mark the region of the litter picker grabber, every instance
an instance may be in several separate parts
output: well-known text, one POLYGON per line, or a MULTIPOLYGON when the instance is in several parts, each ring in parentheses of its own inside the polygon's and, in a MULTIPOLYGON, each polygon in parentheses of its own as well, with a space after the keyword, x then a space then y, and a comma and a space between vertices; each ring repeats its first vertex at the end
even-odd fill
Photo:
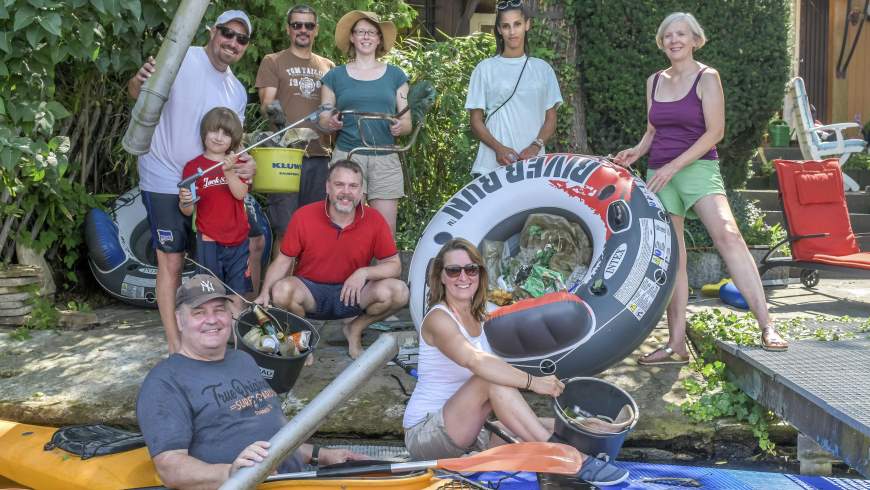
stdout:
MULTIPOLYGON (((292 123, 271 135, 271 137, 260 140, 245 148, 237 152, 237 154, 243 154, 258 146, 270 141, 275 137, 281 135, 307 121, 316 121, 321 113, 327 111, 332 111, 335 109, 330 106, 320 106, 314 111, 297 121, 292 123)), ((193 199, 187 206, 197 202, 199 198, 196 193, 196 188, 195 183, 197 179, 223 165, 223 162, 219 162, 204 170, 198 168, 196 173, 184 179, 177 184, 178 189, 186 188, 190 191, 193 199)))

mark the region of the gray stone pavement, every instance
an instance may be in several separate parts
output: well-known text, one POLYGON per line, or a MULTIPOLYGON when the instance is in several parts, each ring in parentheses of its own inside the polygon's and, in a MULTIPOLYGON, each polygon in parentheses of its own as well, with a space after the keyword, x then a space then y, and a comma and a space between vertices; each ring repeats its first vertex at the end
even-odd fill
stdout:
MULTIPOLYGON (((87 330, 35 331, 31 340, 15 341, 0 329, 0 418, 38 424, 57 425, 96 422, 135 426, 135 400, 138 387, 148 370, 166 354, 163 335, 156 311, 117 305, 96 311, 101 325, 87 330)), ((643 368, 634 362, 638 355, 652 350, 668 336, 663 320, 650 337, 635 353, 600 375, 630 392, 639 404, 641 417, 627 444, 656 448, 664 459, 680 459, 683 451, 708 451, 721 441, 741 441, 751 446, 752 436, 744 426, 731 424, 700 424, 692 422, 675 408, 686 396, 679 381, 694 374, 687 368, 667 367, 643 368)), ((397 366, 387 366, 362 387, 347 403, 324 421, 317 436, 328 438, 359 437, 369 439, 401 440, 401 420, 406 398, 393 374, 411 391, 414 382, 397 366)), ((832 315, 866 319, 870 314, 870 279, 823 279, 818 288, 810 292, 797 284, 767 291, 774 319, 798 316, 832 315)), ((323 336, 315 365, 305 369, 285 403, 285 409, 291 417, 350 363, 337 322, 329 322, 321 327, 323 336)), ((725 307, 717 300, 705 299, 691 302, 690 312, 712 307, 725 307)), ((549 417, 553 412, 546 400, 530 397, 539 414, 549 417)), ((379 332, 368 330, 363 343, 372 342, 379 332)), ((408 312, 400 312, 398 325, 407 325, 408 312)), ((779 436, 784 441, 795 435, 784 428, 779 436)), ((414 330, 406 330, 399 335, 414 336, 414 330)))

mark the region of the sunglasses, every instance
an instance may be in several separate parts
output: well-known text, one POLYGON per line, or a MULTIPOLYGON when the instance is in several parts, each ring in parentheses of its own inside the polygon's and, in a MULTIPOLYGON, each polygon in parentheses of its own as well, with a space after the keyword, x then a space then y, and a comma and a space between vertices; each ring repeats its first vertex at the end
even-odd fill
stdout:
POLYGON ((316 28, 317 24, 314 22, 289 22, 290 27, 294 30, 302 30, 303 26, 307 31, 312 31, 316 28))
POLYGON ((499 1, 496 5, 496 10, 504 10, 510 8, 516 8, 522 6, 522 0, 505 0, 499 1))
POLYGON ((447 276, 447 277, 454 278, 459 277, 463 269, 468 277, 474 277, 478 276, 483 267, 478 264, 472 263, 464 266, 460 266, 456 265, 445 266, 443 269, 447 276))
POLYGON ((241 45, 247 45, 250 40, 250 36, 237 32, 230 28, 222 25, 217 26, 219 32, 221 36, 229 40, 235 39, 241 45))

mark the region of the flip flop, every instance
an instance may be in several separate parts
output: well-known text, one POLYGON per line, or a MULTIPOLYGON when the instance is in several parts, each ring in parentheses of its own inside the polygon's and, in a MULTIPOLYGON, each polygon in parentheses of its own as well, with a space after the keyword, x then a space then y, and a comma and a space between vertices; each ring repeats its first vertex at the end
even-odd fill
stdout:
POLYGON ((761 341, 762 350, 774 352, 782 352, 788 350, 789 344, 773 327, 768 327, 762 330, 761 341), (775 333, 780 337, 780 341, 772 341, 768 338, 771 333, 775 333))
POLYGON ((689 355, 683 356, 676 353, 669 346, 665 345, 665 346, 660 347, 654 351, 644 355, 636 361, 638 364, 646 366, 665 365, 685 365, 689 363, 689 355), (667 356, 660 359, 652 360, 649 359, 652 355, 659 351, 666 352, 667 356))

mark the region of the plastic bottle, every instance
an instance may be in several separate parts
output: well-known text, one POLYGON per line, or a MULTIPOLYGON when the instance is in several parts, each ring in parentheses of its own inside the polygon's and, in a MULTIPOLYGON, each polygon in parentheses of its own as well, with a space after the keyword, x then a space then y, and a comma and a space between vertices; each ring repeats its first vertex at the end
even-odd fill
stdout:
POLYGON ((281 336, 270 318, 260 306, 254 306, 254 312, 261 330, 264 335, 257 344, 257 349, 269 353, 277 353, 279 350, 281 336))

